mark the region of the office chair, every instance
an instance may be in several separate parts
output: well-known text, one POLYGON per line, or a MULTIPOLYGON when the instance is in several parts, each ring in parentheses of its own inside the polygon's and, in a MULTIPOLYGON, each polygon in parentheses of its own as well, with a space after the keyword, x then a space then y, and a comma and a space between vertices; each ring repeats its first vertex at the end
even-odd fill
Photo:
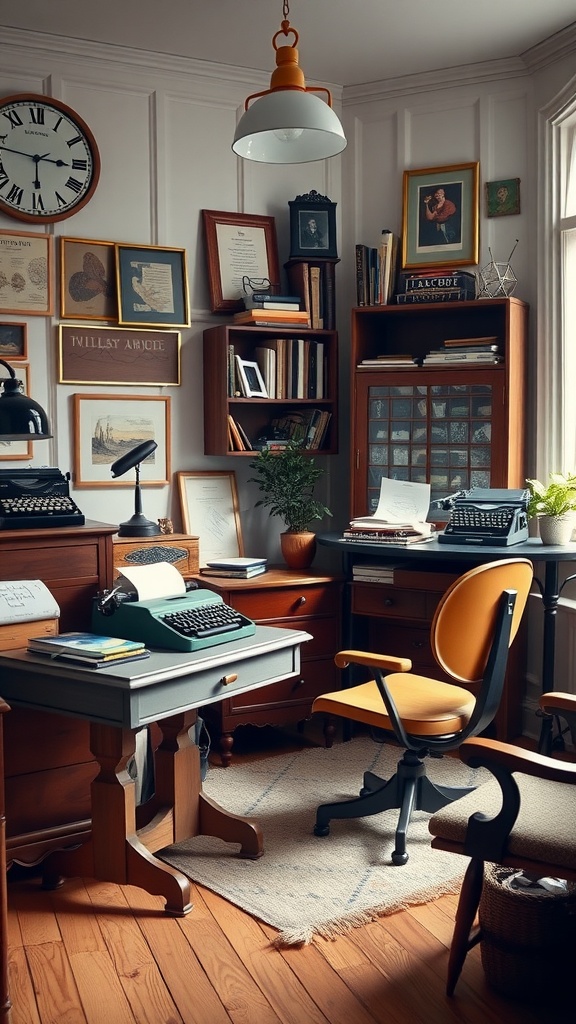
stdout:
MULTIPOLYGON (((461 759, 474 768, 482 766, 490 770, 495 778, 477 788, 474 793, 433 815, 428 824, 433 837, 431 847, 471 857, 459 898, 448 968, 447 994, 452 996, 468 951, 482 939, 481 928, 474 923, 482 892, 485 862, 523 870, 535 878, 557 877, 576 882, 576 765, 525 750, 514 745, 476 737, 463 744, 459 752, 461 759)), ((563 717, 569 724, 572 742, 576 744, 576 696, 565 693, 546 693, 539 698, 540 707, 545 714, 563 717)), ((551 991, 559 979, 549 978, 551 991)), ((567 952, 573 963, 573 950, 567 952)))
POLYGON ((311 710, 360 722, 379 730, 392 731, 405 750, 393 777, 387 781, 368 771, 358 798, 318 806, 314 834, 327 836, 331 819, 363 817, 393 808, 400 808, 391 863, 401 866, 407 862, 406 833, 413 810, 435 811, 470 792, 473 787, 447 787, 434 784, 426 774, 425 759, 428 754, 437 756, 457 748, 464 740, 485 730, 495 717, 502 694, 509 646, 516 635, 534 575, 531 561, 517 557, 475 567, 456 580, 444 594, 433 617, 430 634, 432 651, 439 666, 454 682, 448 683, 411 672, 410 659, 356 651, 340 651, 334 659, 339 668, 356 665, 372 669, 373 680, 316 697, 311 710), (461 683, 474 686, 477 696, 463 687, 461 683))

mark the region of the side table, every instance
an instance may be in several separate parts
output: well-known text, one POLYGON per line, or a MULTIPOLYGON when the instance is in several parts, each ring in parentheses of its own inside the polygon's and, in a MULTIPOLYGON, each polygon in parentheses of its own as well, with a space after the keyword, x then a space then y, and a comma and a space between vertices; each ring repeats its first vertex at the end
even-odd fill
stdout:
MULTIPOLYGON (((241 725, 278 725, 303 721, 310 716, 312 703, 315 697, 340 685, 340 676, 333 659, 340 646, 341 605, 343 580, 339 577, 279 568, 271 568, 259 577, 245 580, 201 576, 197 577, 200 586, 218 593, 225 602, 259 624, 306 630, 314 638, 301 647, 301 671, 299 675, 249 693, 232 696, 202 709, 201 714, 219 736, 219 748, 222 764, 227 767, 231 762, 234 730, 241 725)), ((325 746, 332 746, 336 727, 326 720, 324 727, 325 746)))

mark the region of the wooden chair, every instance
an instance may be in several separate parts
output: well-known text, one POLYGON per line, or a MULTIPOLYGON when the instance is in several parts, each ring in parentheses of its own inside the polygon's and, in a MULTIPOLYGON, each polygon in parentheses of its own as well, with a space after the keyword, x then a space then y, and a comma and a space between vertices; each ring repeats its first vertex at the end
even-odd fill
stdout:
POLYGON ((393 733, 405 751, 392 778, 387 781, 366 771, 359 797, 319 806, 314 833, 319 836, 328 835, 330 819, 356 818, 399 807, 400 811, 391 861, 397 866, 407 863, 406 832, 414 808, 433 812, 470 792, 470 788, 457 788, 434 785, 426 774, 425 759, 428 754, 439 755, 457 748, 464 740, 485 730, 496 714, 502 694, 509 647, 517 631, 532 583, 533 567, 529 559, 512 558, 475 567, 456 580, 440 600, 431 625, 431 646, 437 663, 454 682, 448 683, 411 672, 410 659, 357 651, 340 651, 335 659, 337 666, 359 665, 371 669, 373 680, 315 698, 312 711, 336 715, 393 733), (474 686, 477 696, 461 684, 474 686))
MULTIPOLYGON (((467 953, 482 938, 480 926, 474 924, 482 890, 485 862, 523 870, 536 878, 551 876, 576 882, 576 765, 531 752, 513 745, 476 737, 463 744, 459 752, 461 759, 471 766, 488 768, 496 778, 480 786, 470 795, 433 815, 429 823, 434 848, 465 855, 471 858, 461 889, 449 959, 447 993, 452 995, 461 972, 467 953)), ((576 743, 576 696, 564 693, 546 693, 539 700, 544 714, 563 717, 568 722, 573 742, 576 743)))

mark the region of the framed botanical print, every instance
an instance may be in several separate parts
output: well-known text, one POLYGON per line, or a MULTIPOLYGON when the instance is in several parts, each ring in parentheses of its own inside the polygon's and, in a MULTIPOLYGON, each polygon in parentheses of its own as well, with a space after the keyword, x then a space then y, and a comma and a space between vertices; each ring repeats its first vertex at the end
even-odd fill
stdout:
POLYGON ((118 307, 116 283, 115 244, 111 242, 68 237, 60 237, 60 319, 118 321, 118 307))
POLYGON ((475 162, 457 165, 405 171, 403 180, 402 269, 452 268, 478 263, 479 253, 478 223, 479 219, 479 164, 475 162))

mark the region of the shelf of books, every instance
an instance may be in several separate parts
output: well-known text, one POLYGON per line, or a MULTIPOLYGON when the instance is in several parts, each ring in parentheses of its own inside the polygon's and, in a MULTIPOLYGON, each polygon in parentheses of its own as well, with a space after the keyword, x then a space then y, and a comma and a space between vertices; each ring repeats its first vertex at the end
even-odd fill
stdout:
POLYGON ((206 455, 250 455, 265 446, 281 448, 290 440, 299 440, 306 450, 331 454, 337 451, 337 406, 338 384, 337 333, 333 331, 283 326, 259 326, 243 323, 233 323, 210 328, 204 332, 204 449, 206 455))

